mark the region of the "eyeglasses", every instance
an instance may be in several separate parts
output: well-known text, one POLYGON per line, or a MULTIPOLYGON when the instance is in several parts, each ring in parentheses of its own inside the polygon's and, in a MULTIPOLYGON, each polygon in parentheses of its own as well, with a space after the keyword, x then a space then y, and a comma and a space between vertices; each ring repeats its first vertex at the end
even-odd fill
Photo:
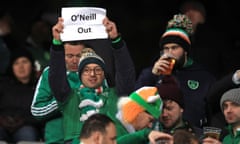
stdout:
POLYGON ((93 71, 95 73, 93 74, 100 75, 103 73, 103 69, 101 67, 97 67, 93 68, 85 67, 82 72, 82 74, 86 75, 90 75, 93 71))

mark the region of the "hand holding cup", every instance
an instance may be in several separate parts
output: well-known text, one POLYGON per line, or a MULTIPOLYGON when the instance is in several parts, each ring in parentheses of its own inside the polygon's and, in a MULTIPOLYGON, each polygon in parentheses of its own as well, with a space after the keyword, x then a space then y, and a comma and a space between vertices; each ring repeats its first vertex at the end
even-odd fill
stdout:
POLYGON ((173 69, 176 62, 176 58, 170 54, 166 53, 167 54, 163 54, 160 58, 155 64, 152 70, 152 73, 156 75, 162 75, 160 74, 167 75, 171 75, 173 69))

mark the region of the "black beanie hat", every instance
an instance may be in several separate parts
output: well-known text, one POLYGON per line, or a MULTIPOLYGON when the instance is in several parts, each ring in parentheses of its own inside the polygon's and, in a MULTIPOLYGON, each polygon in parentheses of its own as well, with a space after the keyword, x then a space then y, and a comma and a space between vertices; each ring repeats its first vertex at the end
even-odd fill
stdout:
POLYGON ((99 56, 92 50, 89 49, 91 48, 83 48, 86 49, 86 53, 83 49, 82 55, 79 62, 78 70, 79 74, 81 74, 84 67, 88 64, 94 63, 99 65, 103 70, 104 72, 105 70, 105 64, 103 59, 99 56))
POLYGON ((25 57, 29 59, 33 67, 34 67, 34 60, 32 54, 30 52, 23 48, 19 49, 17 49, 12 51, 11 53, 10 66, 12 66, 12 65, 17 59, 21 57, 25 57))
POLYGON ((184 97, 183 93, 180 88, 176 80, 173 76, 164 76, 164 78, 163 78, 161 83, 158 87, 158 89, 160 96, 164 102, 164 100, 171 100, 177 103, 182 108, 184 108, 184 97))
POLYGON ((189 36, 189 35, 193 33, 192 24, 192 23, 189 18, 185 15, 181 14, 176 14, 178 15, 174 15, 173 19, 171 19, 168 23, 166 31, 162 36, 160 40, 160 49, 163 49, 163 45, 167 44, 168 43, 176 43, 180 45, 184 50, 188 52, 191 46, 191 42, 189 36))
MULTIPOLYGON (((25 49, 23 48, 18 48, 20 49, 16 49, 11 52, 10 62, 8 68, 8 70, 7 71, 10 76, 14 76, 15 78, 15 75, 14 75, 12 67, 14 62, 19 58, 21 57, 25 57, 28 58, 31 63, 32 69, 32 77, 35 77, 35 72, 34 74, 35 70, 34 59, 31 53, 25 49)), ((33 78, 32 80, 34 80, 33 78)))

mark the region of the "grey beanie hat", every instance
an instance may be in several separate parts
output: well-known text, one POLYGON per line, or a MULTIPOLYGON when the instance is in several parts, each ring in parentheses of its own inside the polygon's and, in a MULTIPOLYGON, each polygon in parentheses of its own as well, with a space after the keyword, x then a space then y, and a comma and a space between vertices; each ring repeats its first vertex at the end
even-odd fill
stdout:
POLYGON ((236 88, 229 90, 222 95, 220 102, 220 106, 222 111, 223 111, 223 103, 226 101, 231 101, 240 105, 240 88, 236 88))

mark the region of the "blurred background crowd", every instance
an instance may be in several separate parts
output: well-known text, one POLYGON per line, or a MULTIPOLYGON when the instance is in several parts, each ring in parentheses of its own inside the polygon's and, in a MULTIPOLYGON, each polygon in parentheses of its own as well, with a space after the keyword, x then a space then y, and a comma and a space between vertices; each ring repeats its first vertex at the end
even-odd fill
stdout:
MULTIPOLYGON (((0 18, 2 19, 5 12, 9 12, 12 19, 11 23, 12 27, 11 36, 13 40, 23 44, 29 43, 31 44, 29 37, 30 36, 43 45, 44 49, 49 49, 48 45, 51 40, 50 30, 52 25, 55 24, 60 13, 61 7, 70 6, 96 6, 106 8, 108 16, 118 23, 118 27, 128 44, 129 49, 135 63, 137 73, 141 71, 141 69, 153 62, 153 56, 159 53, 159 37, 161 36, 165 29, 167 21, 175 14, 180 12, 178 11, 183 0, 176 0, 160 1, 150 0, 146 1, 142 0, 134 2, 103 0, 105 1, 93 0, 89 1, 81 0, 64 0, 60 1, 54 0, 50 0, 34 1, 25 0, 21 1, 6 1, 1 5, 0 18)), ((240 63, 236 61, 240 54, 240 38, 238 26, 239 24, 238 18, 240 18, 240 14, 236 12, 237 6, 236 1, 218 0, 207 1, 207 0, 200 1, 205 5, 206 13, 206 23, 210 26, 212 30, 218 33, 220 38, 224 39, 227 43, 227 47, 219 48, 219 51, 223 51, 221 58, 223 57, 222 61, 226 61, 227 65, 223 66, 221 70, 226 74, 233 69, 240 66, 240 63)), ((16 46, 9 46, 11 50, 17 47, 16 46)), ((16 43, 9 42, 10 45, 12 45, 16 43)), ((215 64, 211 67, 217 67, 215 64)), ((47 58, 47 54, 45 54, 46 60, 47 58)), ((9 40, 11 38, 5 38, 9 40)))

